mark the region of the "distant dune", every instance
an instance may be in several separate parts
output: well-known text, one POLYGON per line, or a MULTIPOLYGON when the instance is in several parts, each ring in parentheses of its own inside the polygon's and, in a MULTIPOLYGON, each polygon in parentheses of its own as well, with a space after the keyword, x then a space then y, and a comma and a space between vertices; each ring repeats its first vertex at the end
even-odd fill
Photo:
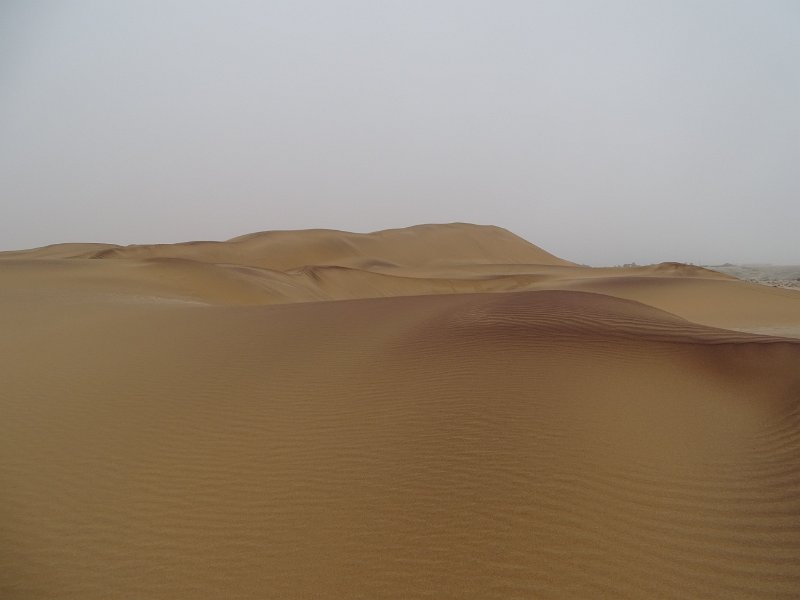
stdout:
POLYGON ((0 598, 798 598, 800 593, 800 293, 746 282, 708 269, 673 263, 641 267, 592 269, 564 261, 501 228, 452 223, 360 234, 323 230, 257 233, 226 241, 164 245, 62 244, 0 255, 0 598))

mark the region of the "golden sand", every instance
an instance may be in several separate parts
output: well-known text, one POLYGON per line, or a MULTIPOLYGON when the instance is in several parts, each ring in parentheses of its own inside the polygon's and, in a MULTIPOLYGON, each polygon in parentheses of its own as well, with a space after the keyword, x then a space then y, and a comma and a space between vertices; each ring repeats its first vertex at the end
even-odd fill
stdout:
POLYGON ((743 282, 705 269, 676 264, 595 270, 564 261, 500 228, 452 224, 361 234, 330 231, 266 232, 218 242, 147 246, 68 244, 0 254, 0 599, 21 598, 800 598, 800 340, 788 336, 800 330, 800 293, 743 282))

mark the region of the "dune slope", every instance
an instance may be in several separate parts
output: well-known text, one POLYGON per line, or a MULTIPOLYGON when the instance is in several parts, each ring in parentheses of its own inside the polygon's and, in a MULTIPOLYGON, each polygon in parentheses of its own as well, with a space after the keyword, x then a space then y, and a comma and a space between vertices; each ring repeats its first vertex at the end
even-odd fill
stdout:
MULTIPOLYGON (((653 306, 660 303, 691 309, 697 289, 725 286, 742 311, 756 310, 738 282, 668 267, 630 275, 633 292, 611 288, 625 273, 598 273, 565 264, 510 273, 501 255, 493 277, 485 261, 468 277, 466 263, 440 261, 421 277, 388 275, 383 265, 272 269, 182 258, 25 258, 17 254, 0 261, 0 511, 0 598, 687 598, 797 598, 800 585, 800 340, 709 327, 653 306), (440 276, 444 267, 462 270, 460 278, 440 276), (366 298, 328 301, 349 292, 366 298), (646 295, 648 304, 619 296, 646 295)), ((778 295, 775 303, 789 308, 795 297, 778 295)))
POLYGON ((239 264, 283 270, 310 265, 335 265, 359 268, 374 266, 423 266, 438 262, 451 262, 474 264, 506 262, 548 265, 572 265, 567 261, 561 259, 501 228, 460 223, 435 225, 426 225, 362 234, 331 230, 271 231, 250 234, 232 239, 226 242, 193 242, 178 244, 139 245, 105 248, 83 254, 85 258, 149 258, 160 257, 193 259, 206 262, 239 264))

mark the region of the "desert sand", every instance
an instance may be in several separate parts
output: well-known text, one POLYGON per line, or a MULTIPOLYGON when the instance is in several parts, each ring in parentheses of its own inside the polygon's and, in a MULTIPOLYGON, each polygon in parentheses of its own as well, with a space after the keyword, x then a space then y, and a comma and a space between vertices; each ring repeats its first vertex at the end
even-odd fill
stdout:
POLYGON ((586 268, 558 258, 501 228, 452 223, 362 234, 323 230, 255 233, 223 242, 154 245, 66 244, 0 255, 0 599, 69 598, 798 598, 800 590, 800 292, 744 282, 724 273, 673 263, 631 268, 586 268))

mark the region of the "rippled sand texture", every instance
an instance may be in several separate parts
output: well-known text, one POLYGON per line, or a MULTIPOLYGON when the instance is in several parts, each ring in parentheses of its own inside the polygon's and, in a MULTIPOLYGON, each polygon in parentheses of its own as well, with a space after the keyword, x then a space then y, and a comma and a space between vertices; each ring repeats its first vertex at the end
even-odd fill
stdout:
POLYGON ((800 598, 800 340, 737 331, 767 329, 787 336, 800 325, 800 294, 743 282, 698 268, 672 264, 626 269, 588 269, 561 260, 500 229, 449 224, 361 235, 325 231, 254 234, 228 242, 161 246, 64 245, 0 256, 0 598, 800 598))

